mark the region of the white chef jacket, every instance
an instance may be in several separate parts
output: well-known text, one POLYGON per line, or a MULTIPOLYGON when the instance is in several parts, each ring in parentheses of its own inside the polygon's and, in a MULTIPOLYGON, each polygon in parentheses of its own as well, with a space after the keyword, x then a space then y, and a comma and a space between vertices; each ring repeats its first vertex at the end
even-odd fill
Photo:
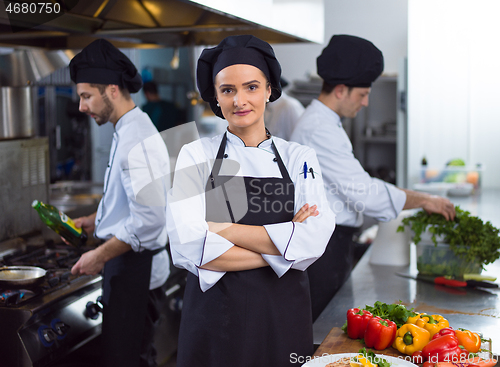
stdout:
POLYGON ((279 99, 276 100, 267 104, 264 116, 265 124, 266 126, 273 136, 279 137, 289 141, 293 131, 299 118, 305 110, 304 106, 296 99, 290 96, 283 91, 279 99))
POLYGON ((326 193, 330 206, 337 216, 337 224, 354 227, 360 227, 363 222, 363 214, 375 218, 380 221, 388 221, 397 217, 403 208, 406 201, 406 193, 393 185, 376 178, 372 178, 363 168, 359 162, 354 156, 352 145, 342 125, 340 118, 335 112, 315 98, 306 109, 299 121, 292 135, 291 140, 314 148, 321 166, 326 193))
MULTIPOLYGON (((108 240, 114 236, 118 239, 130 245, 133 251, 154 250, 165 246, 167 241, 165 204, 166 192, 170 186, 169 176, 170 170, 169 156, 164 142, 147 114, 136 106, 119 119, 115 127, 108 165, 104 179, 104 193, 98 207, 95 222, 95 236, 104 240, 108 240)), ((165 250, 153 256, 150 285, 150 289, 154 289, 162 285, 169 276, 169 257, 165 250)))
MULTIPOLYGON (((258 147, 246 147, 239 137, 227 132, 226 157, 223 161, 219 175, 226 175, 230 172, 237 177, 282 177, 271 145, 273 140, 294 185, 294 210, 295 214, 305 203, 318 206, 319 216, 310 217, 302 223, 288 222, 263 225, 281 255, 262 255, 280 278, 290 268, 304 271, 311 264, 322 255, 335 226, 335 217, 326 200, 321 173, 315 152, 310 148, 275 137, 261 142, 258 147), (309 172, 305 179, 303 172, 304 162, 313 169, 314 179, 309 172)), ((205 219, 206 208, 205 197, 205 187, 222 139, 223 134, 210 138, 205 138, 186 145, 180 151, 176 165, 173 188, 168 192, 167 225, 171 248, 172 259, 175 265, 188 270, 199 277, 201 291, 205 291, 214 285, 226 272, 214 271, 199 268, 219 256, 235 245, 219 235, 208 231, 208 225, 205 219)), ((246 192, 244 199, 246 203, 246 192)))

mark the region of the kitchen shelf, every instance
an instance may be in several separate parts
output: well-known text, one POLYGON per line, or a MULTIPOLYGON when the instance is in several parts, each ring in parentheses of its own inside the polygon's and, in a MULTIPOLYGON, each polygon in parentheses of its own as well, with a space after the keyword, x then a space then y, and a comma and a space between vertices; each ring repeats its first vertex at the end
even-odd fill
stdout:
POLYGON ((392 75, 387 77, 383 75, 376 80, 372 86, 369 98, 369 106, 361 109, 353 120, 352 129, 352 134, 353 150, 356 157, 367 172, 371 175, 395 184, 396 172, 397 139, 398 97, 398 78, 392 75))

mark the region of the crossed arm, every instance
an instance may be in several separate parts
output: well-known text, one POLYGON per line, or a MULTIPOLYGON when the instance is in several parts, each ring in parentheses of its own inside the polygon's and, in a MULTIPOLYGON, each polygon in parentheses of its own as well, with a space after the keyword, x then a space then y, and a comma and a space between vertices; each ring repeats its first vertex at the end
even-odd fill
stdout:
MULTIPOLYGON (((234 246, 217 258, 209 262, 202 266, 203 269, 218 271, 237 271, 248 270, 268 266, 261 254, 277 255, 281 255, 277 248, 271 240, 266 230, 263 226, 258 226, 227 223, 220 223, 208 222, 210 231, 218 234, 234 244, 234 246)), ((317 216, 319 213, 316 205, 310 206, 306 203, 295 215, 292 221, 297 222, 303 222, 310 216, 317 216)))

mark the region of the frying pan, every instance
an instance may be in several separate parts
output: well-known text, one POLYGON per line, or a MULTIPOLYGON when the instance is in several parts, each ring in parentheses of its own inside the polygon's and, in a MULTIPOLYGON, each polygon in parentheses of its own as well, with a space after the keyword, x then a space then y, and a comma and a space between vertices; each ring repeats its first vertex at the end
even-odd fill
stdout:
POLYGON ((8 266, 0 268, 0 288, 8 289, 13 288, 31 288, 41 284, 44 280, 46 274, 46 270, 42 268, 38 267, 30 266, 8 266))

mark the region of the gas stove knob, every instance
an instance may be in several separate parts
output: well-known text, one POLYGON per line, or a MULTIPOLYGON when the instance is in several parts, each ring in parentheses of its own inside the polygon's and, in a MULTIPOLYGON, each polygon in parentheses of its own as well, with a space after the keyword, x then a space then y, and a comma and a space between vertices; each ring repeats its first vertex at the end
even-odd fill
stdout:
POLYGON ((48 327, 48 326, 43 325, 39 327, 38 332, 40 340, 45 347, 49 347, 53 345, 55 340, 57 339, 57 335, 55 331, 48 327))
POLYGON ((86 305, 85 315, 89 318, 95 320, 98 318, 100 312, 102 312, 102 308, 96 303, 89 301, 86 305))
POLYGON ((70 328, 69 325, 66 324, 59 319, 53 319, 51 323, 52 328, 55 332, 57 335, 58 339, 61 339, 65 337, 67 333, 70 328))

